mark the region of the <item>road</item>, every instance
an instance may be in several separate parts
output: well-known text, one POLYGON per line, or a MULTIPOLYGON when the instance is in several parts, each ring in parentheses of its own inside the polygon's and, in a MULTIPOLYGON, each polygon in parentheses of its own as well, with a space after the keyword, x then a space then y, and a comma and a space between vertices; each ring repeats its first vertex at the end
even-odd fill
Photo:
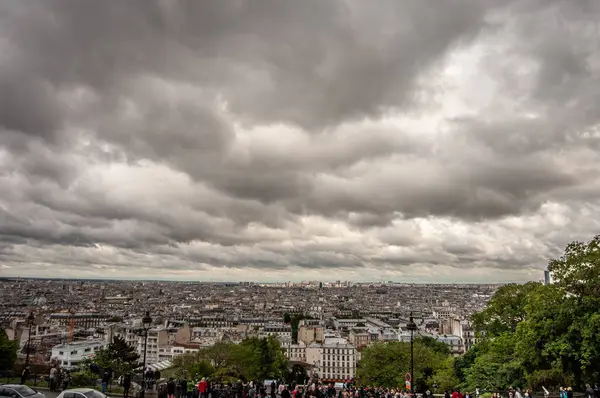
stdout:
POLYGON ((43 393, 46 397, 47 398, 55 398, 61 393, 59 392, 52 392, 48 390, 39 390, 39 392, 43 393))

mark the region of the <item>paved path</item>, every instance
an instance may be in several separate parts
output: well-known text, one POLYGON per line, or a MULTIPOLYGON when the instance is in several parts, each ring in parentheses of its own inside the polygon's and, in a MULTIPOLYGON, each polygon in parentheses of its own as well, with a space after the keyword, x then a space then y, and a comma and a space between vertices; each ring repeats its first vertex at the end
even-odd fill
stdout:
POLYGON ((41 390, 40 388, 39 392, 43 393, 46 397, 47 398, 55 398, 61 393, 59 392, 52 392, 48 390, 41 390))

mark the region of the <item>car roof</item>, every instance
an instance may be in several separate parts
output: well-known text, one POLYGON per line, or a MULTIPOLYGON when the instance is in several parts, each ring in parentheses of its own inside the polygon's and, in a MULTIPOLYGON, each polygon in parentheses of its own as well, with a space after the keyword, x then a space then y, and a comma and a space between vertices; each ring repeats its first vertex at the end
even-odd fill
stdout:
POLYGON ((14 388, 23 387, 23 385, 19 384, 0 384, 0 386, 11 388, 14 388))
POLYGON ((92 391, 96 391, 94 389, 88 388, 73 388, 75 389, 70 389, 62 391, 63 392, 76 392, 83 393, 92 391))

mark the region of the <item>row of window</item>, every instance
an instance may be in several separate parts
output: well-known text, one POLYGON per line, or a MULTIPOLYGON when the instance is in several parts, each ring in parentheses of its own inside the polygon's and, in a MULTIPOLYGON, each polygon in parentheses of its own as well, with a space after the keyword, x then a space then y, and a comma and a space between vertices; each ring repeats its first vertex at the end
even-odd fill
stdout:
MULTIPOLYGON (((338 354, 337 356, 335 355, 327 355, 324 357, 328 360, 331 360, 333 357, 334 361, 337 357, 337 361, 338 360, 340 360, 340 356, 342 361, 350 360, 351 356, 349 354, 348 356, 344 355, 340 355, 338 354)), ((352 356, 353 358, 353 355, 352 356)))
MULTIPOLYGON (((83 350, 83 353, 90 353, 97 350, 99 350, 103 347, 88 347, 83 350)), ((72 350, 70 353, 70 355, 77 355, 79 351, 77 350, 72 350)), ((64 351, 59 351, 59 354, 57 354, 61 356, 65 355, 64 351)))
POLYGON ((352 349, 343 349, 337 348, 333 349, 331 348, 327 348, 323 350, 325 354, 336 354, 341 355, 339 354, 344 354, 348 355, 349 354, 353 354, 354 350, 352 349))
POLYGON ((346 371, 355 367, 347 365, 333 366, 329 366, 325 365, 323 369, 328 370, 334 370, 341 371, 339 370, 346 371), (333 369, 331 369, 332 367, 333 369))
POLYGON ((326 373, 322 376, 326 379, 345 380, 350 379, 355 376, 348 374, 328 374, 326 373))

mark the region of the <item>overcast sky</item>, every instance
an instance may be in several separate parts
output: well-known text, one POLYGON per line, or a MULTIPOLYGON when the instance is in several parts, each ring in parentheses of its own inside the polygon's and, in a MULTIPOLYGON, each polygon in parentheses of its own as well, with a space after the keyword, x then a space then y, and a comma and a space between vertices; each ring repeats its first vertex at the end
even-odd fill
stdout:
POLYGON ((292 280, 386 280, 428 282, 494 282, 540 280, 549 258, 558 256, 570 240, 587 240, 600 231, 600 1, 584 0, 387 0, 216 0, 196 1, 142 0, 5 0, 0 2, 0 275, 15 276, 287 281, 292 280))

